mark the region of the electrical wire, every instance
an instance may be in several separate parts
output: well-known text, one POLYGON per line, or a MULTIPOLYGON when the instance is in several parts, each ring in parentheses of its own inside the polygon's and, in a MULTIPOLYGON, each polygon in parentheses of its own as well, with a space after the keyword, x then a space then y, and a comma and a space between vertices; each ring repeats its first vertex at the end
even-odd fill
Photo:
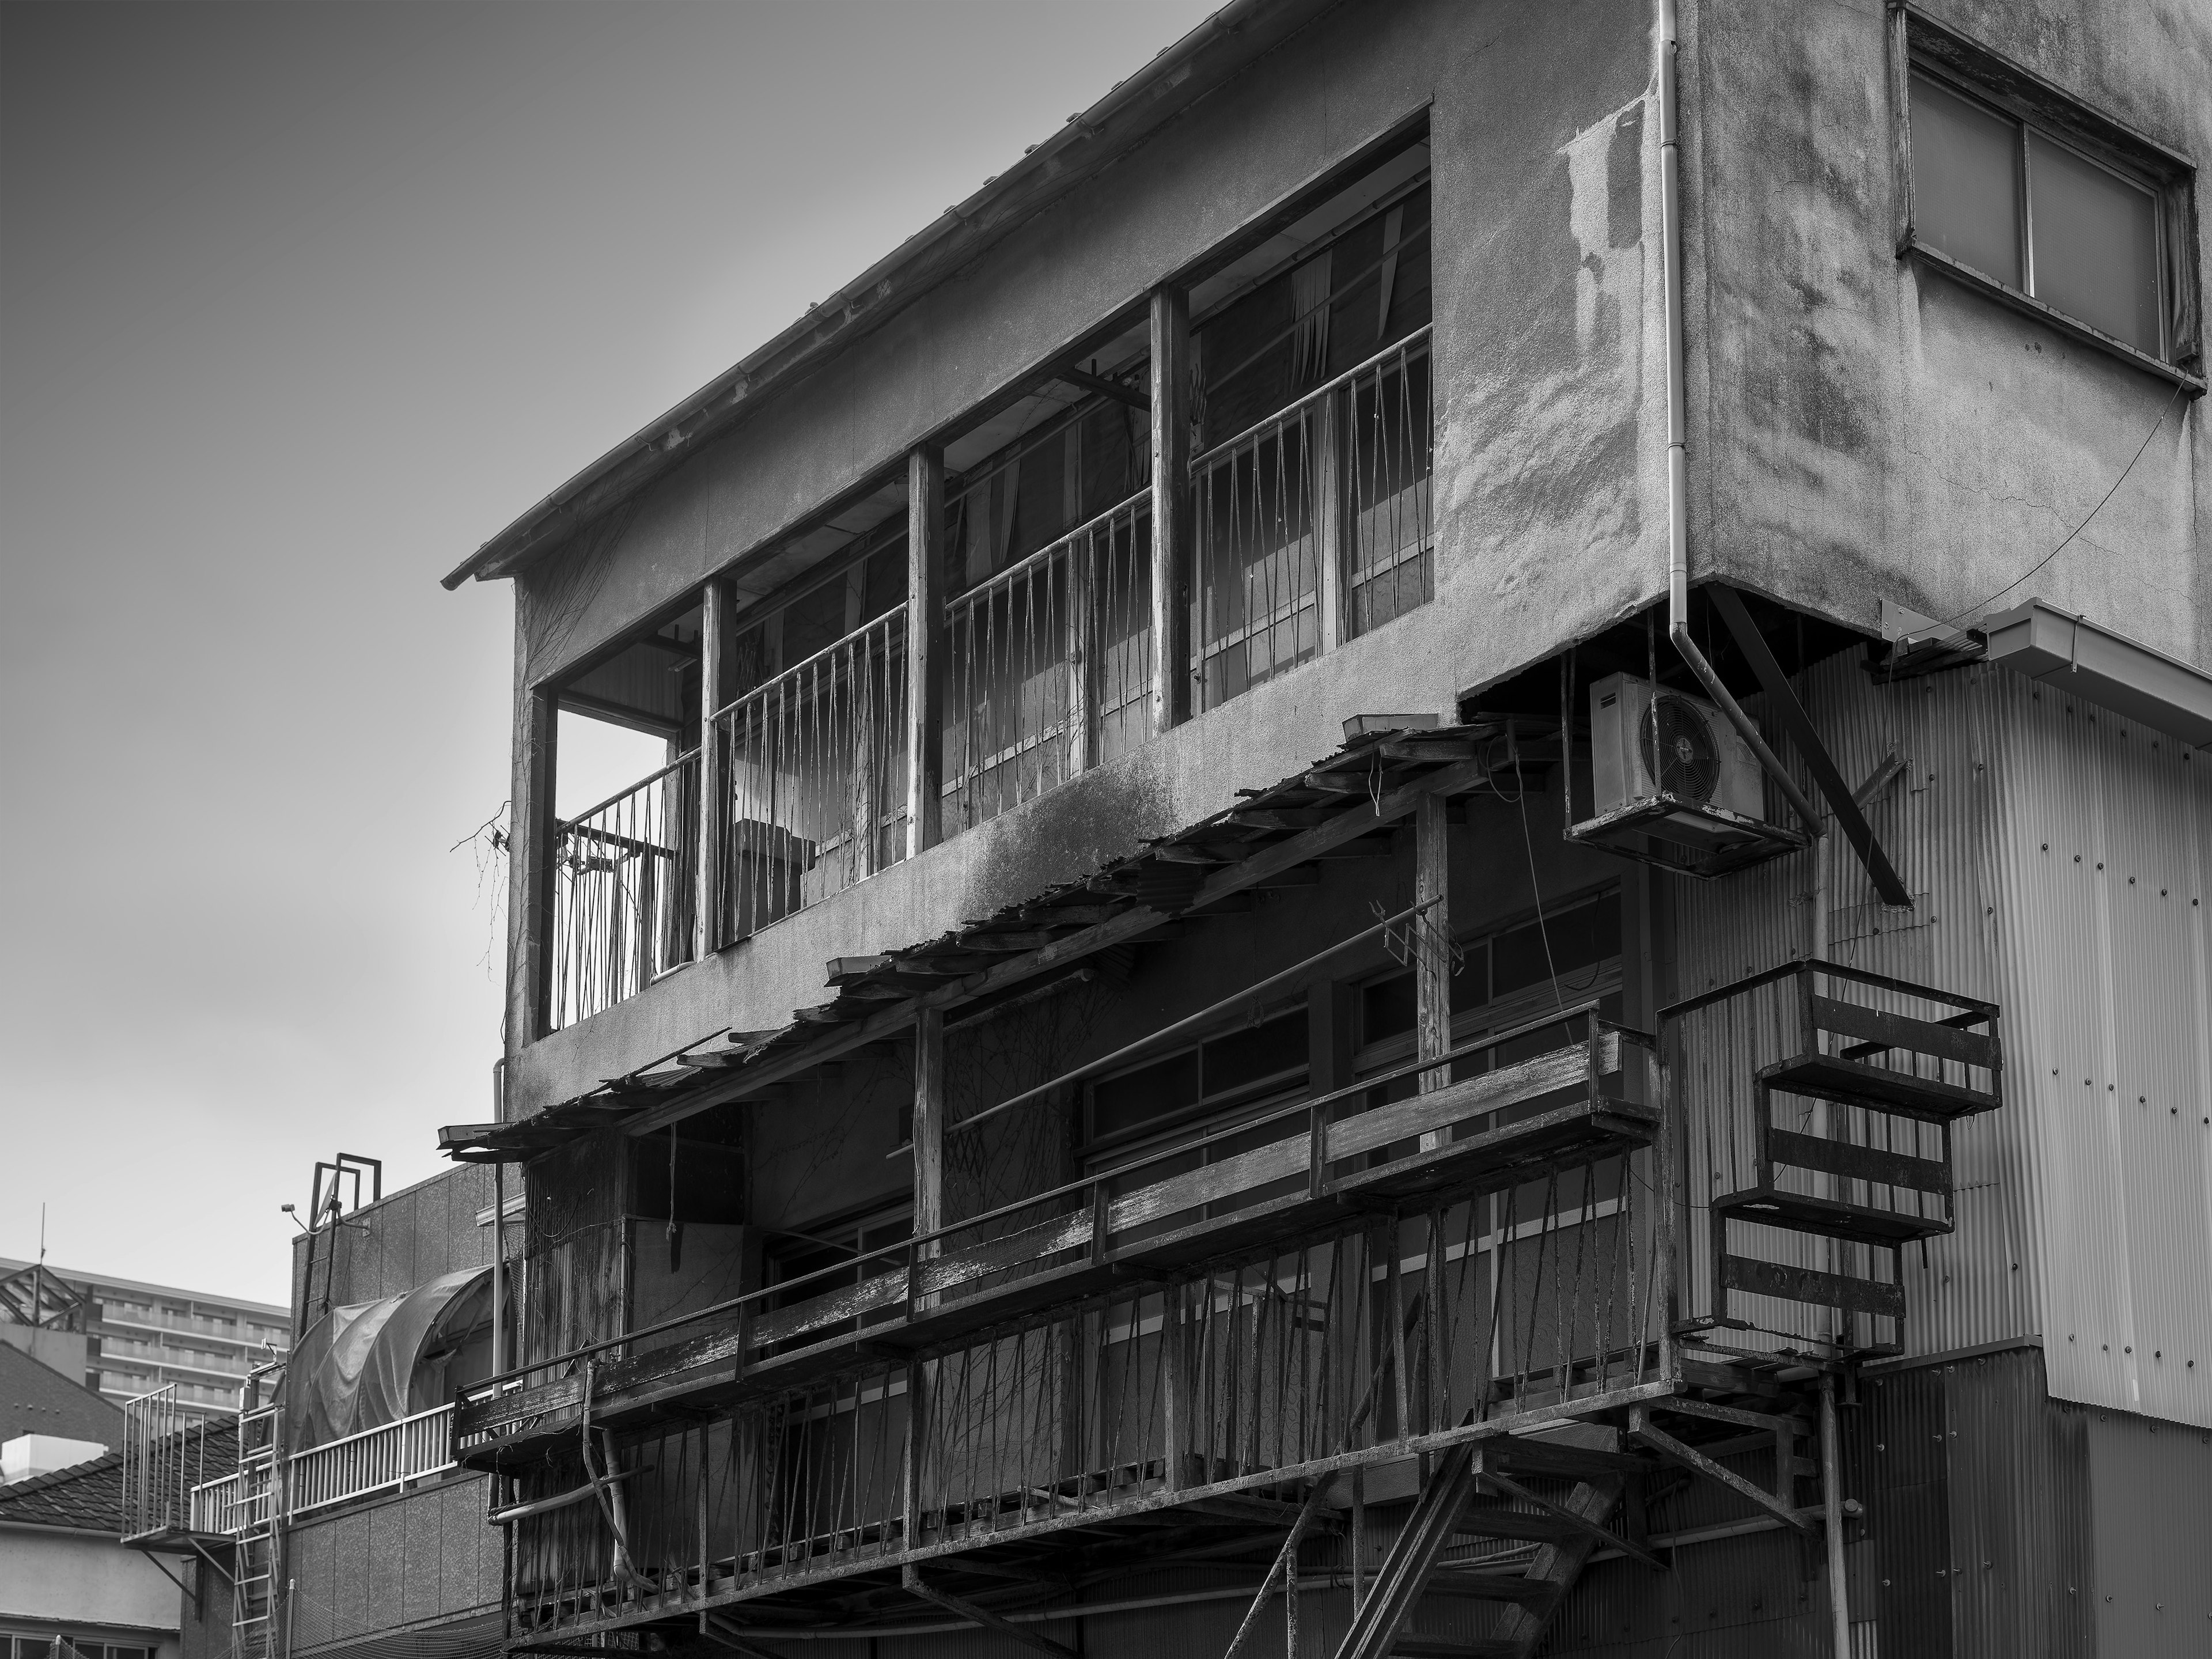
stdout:
POLYGON ((2184 388, 2178 383, 2171 397, 2134 455, 2100 501, 2056 546, 2020 575, 1995 591, 1980 602, 1947 619, 1947 625, 1954 626, 1966 618, 1984 613, 1995 599, 2033 577, 2075 540, 2116 494, 2131 473, 2179 399, 2184 388))

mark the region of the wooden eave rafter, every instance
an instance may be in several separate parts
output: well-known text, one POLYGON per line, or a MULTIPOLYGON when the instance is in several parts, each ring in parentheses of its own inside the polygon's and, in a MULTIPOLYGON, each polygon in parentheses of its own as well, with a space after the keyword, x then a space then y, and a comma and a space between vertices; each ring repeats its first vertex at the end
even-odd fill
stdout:
POLYGON ((714 1033, 598 1089, 511 1124, 453 1126, 441 1132, 441 1150, 460 1162, 524 1159, 580 1134, 617 1127, 631 1134, 649 1133, 716 1105, 759 1097, 821 1065, 908 1034, 919 1012, 991 1001, 1120 945, 1169 936, 1182 917, 1250 890, 1280 884, 1312 862, 1374 846, 1427 794, 1458 795, 1484 786, 1493 771, 1548 764, 1559 752, 1553 735, 1535 723, 1499 720, 1418 733, 1379 732, 1357 739, 1307 769, 1085 878, 1059 885, 932 941, 869 957, 837 957, 827 964, 833 996, 774 1032, 714 1033), (1237 815, 1299 809, 1298 828, 1231 824, 1237 815), (1232 845, 1242 856, 1178 863, 1173 851, 1202 846, 1212 854, 1232 845), (1079 924, 1065 929, 1048 925, 1064 908, 1079 924), (1333 805, 1310 825, 1304 817, 1316 801, 1333 805))

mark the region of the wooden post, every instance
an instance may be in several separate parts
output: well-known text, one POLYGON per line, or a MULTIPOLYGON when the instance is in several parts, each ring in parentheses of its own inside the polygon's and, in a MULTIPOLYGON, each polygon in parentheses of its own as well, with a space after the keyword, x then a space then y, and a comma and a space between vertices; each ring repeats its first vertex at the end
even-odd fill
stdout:
POLYGON ((1350 539, 1347 438, 1352 413, 1352 389, 1346 386, 1318 400, 1308 426, 1308 441, 1312 446, 1319 648, 1324 653, 1337 650, 1347 633, 1344 597, 1350 539))
POLYGON ((907 856, 916 856, 939 840, 944 681, 950 665, 945 661, 944 600, 944 465, 941 448, 924 444, 908 453, 908 611, 906 647, 908 745, 907 856))
POLYGON ((725 671, 731 599, 726 583, 720 578, 708 580, 702 594, 701 641, 702 653, 697 845, 695 850, 695 959, 705 960, 722 944, 722 881, 730 801, 726 767, 727 757, 713 719, 725 700, 725 671))
POLYGON ((551 981, 555 915, 554 896, 555 779, 557 760, 557 703, 550 688, 524 688, 518 697, 510 861, 511 883, 509 1046, 511 1054, 551 1030, 551 981))
MULTIPOLYGON (((1429 1059, 1449 1052, 1451 1045, 1450 973, 1448 835, 1448 803, 1437 793, 1424 793, 1414 806, 1415 904, 1434 903, 1414 919, 1417 1059, 1429 1059)), ((1450 1079, 1449 1066, 1420 1073, 1419 1092, 1431 1092, 1445 1087, 1450 1079)), ((1432 1150, 1444 1144, 1444 1133, 1434 1130, 1420 1137, 1421 1150, 1432 1150)))
POLYGON ((915 1024, 914 1094, 912 1118, 914 1231, 917 1236, 934 1231, 943 1225, 943 1016, 937 1007, 924 1007, 916 1013, 915 1024))
POLYGON ((1191 358, 1188 295, 1172 284, 1152 291, 1150 307, 1152 556, 1151 596, 1154 652, 1152 700, 1153 730, 1163 732, 1183 719, 1188 712, 1188 656, 1187 594, 1193 549, 1190 524, 1188 385, 1191 358))
POLYGON ((493 1162, 493 1258, 491 1265, 491 1290, 492 1307, 490 1366, 493 1376, 499 1376, 506 1369, 505 1317, 504 1220, 504 1163, 493 1162))

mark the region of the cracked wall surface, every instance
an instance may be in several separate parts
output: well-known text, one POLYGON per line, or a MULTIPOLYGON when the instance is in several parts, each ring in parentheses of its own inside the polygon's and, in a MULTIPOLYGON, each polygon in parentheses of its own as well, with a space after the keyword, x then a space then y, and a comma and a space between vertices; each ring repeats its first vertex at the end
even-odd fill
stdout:
MULTIPOLYGON (((1683 88, 1693 569, 1726 574, 1796 605, 1872 630, 1882 597, 1945 617, 2039 597, 2201 666, 2212 665, 2212 594, 2200 566, 2208 452, 2200 407, 2165 380, 1896 254, 1886 13, 1881 5, 1704 0, 1686 10, 1683 88)), ((2212 9, 2191 0, 1937 0, 1920 9, 1958 33, 2014 60, 2099 112, 2197 160, 2212 153, 2212 105, 2201 80, 2212 52, 2212 9)))

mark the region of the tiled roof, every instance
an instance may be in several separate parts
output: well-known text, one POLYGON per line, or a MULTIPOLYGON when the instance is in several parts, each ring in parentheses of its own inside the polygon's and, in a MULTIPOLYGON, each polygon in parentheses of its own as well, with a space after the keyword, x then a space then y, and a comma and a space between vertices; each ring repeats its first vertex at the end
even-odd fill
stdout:
MULTIPOLYGON (((82 1464, 0 1486, 0 1523, 40 1526, 120 1534, 124 1528, 124 1455, 113 1450, 82 1464)), ((204 1479, 214 1479, 231 1472, 236 1462, 235 1426, 222 1423, 186 1431, 186 1455, 204 1469, 204 1479)))

